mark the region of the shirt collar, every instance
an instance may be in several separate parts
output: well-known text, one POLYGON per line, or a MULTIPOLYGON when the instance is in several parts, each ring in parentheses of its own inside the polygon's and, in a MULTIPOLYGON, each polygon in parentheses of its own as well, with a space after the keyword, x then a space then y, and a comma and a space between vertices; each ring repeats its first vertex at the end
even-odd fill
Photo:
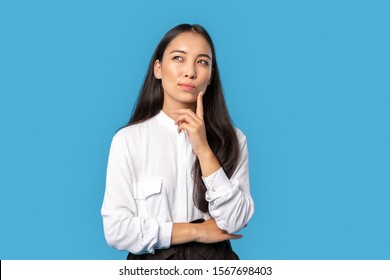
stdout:
POLYGON ((161 123, 168 128, 173 130, 177 130, 177 127, 174 120, 172 119, 161 110, 156 116, 157 120, 161 123))

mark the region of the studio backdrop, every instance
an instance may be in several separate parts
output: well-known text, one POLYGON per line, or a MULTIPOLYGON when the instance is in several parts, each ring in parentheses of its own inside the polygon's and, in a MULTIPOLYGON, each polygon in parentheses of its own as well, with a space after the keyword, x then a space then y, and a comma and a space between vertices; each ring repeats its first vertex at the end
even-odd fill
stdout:
POLYGON ((251 191, 255 204, 255 214, 242 233, 244 237, 231 243, 242 259, 390 259, 390 134, 389 1, 204 1, 187 2, 177 1, 0 1, 0 203, 0 259, 124 259, 127 254, 108 247, 104 238, 100 210, 104 194, 107 160, 111 140, 116 131, 128 121, 154 48, 167 30, 180 23, 198 23, 204 26, 214 39, 227 104, 233 121, 248 137, 251 191))

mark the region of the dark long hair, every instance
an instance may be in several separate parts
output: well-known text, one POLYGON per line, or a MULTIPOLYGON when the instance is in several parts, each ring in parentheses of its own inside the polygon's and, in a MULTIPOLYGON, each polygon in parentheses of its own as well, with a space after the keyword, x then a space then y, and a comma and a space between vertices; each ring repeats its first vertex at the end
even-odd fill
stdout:
MULTIPOLYGON (((212 53, 212 64, 213 70, 211 82, 206 91, 203 97, 204 119, 208 143, 226 174, 230 179, 235 169, 238 161, 239 151, 238 140, 227 109, 224 97, 216 58, 214 45, 209 34, 202 26, 198 25, 181 24, 168 31, 159 43, 155 50, 151 59, 149 65, 137 102, 127 126, 145 121, 158 114, 162 110, 164 96, 161 81, 155 78, 154 73, 154 64, 156 60, 162 61, 164 52, 168 45, 175 37, 184 32, 194 32, 204 37, 210 46, 212 53)), ((192 174, 195 187, 193 199, 196 207, 203 212, 208 212, 208 204, 205 198, 206 187, 203 182, 199 159, 197 158, 192 168, 192 174)))

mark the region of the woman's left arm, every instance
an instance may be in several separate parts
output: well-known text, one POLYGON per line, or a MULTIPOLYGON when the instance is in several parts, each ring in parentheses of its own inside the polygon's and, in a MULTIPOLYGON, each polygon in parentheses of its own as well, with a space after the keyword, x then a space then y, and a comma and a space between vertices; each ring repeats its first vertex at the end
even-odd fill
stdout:
POLYGON ((209 203, 209 213, 215 220, 218 226, 229 233, 234 233, 244 228, 254 212, 254 204, 250 194, 249 181, 248 155, 246 137, 240 130, 236 131, 240 148, 239 157, 236 169, 230 179, 227 176, 208 144, 206 134, 203 117, 203 104, 202 102, 203 92, 200 92, 197 99, 197 103, 196 112, 186 109, 181 109, 171 112, 177 115, 176 122, 179 131, 184 130, 187 132, 190 142, 195 153, 199 160, 202 173, 202 178, 207 189, 206 195, 206 199, 209 203))

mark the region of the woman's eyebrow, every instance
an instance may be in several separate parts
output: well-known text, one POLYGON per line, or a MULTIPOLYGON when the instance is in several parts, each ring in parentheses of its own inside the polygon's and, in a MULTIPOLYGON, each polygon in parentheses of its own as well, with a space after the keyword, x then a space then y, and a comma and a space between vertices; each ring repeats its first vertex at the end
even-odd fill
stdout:
MULTIPOLYGON (((187 54, 187 52, 182 50, 174 50, 169 53, 171 54, 176 52, 180 53, 187 54)), ((199 57, 206 57, 210 59, 211 60, 212 60, 211 56, 207 54, 200 54, 196 56, 199 57)))
POLYGON ((210 59, 211 60, 212 60, 211 56, 207 54, 199 54, 198 57, 206 57, 210 59))

